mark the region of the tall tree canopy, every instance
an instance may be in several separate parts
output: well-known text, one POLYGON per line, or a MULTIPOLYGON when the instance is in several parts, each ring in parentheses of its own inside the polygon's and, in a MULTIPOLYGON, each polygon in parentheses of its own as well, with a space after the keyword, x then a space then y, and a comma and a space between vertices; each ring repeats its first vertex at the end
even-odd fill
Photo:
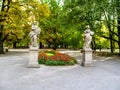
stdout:
POLYGON ((8 41, 14 45, 15 48, 16 44, 17 43, 28 44, 29 42, 28 34, 30 30, 31 23, 36 19, 39 23, 42 30, 39 41, 43 44, 48 44, 46 45, 51 46, 55 49, 59 46, 62 47, 78 48, 82 48, 83 42, 83 38, 82 40, 84 30, 85 30, 86 25, 90 25, 91 29, 91 30, 95 32, 92 43, 92 47, 95 51, 96 48, 110 48, 113 53, 115 48, 119 48, 119 54, 120 52, 120 0, 1 0, 0 24, 0 53, 3 53, 3 43, 8 42, 8 41))
POLYGON ((48 5, 42 3, 35 0, 1 0, 2 6, 1 4, 0 20, 0 53, 4 53, 3 50, 3 46, 4 42, 8 42, 13 43, 13 47, 16 47, 16 43, 17 43, 24 39, 27 39, 26 42, 28 42, 28 37, 27 36, 30 30, 30 26, 31 24, 34 20, 41 21, 43 20, 41 19, 47 18, 49 16, 50 12, 48 6, 48 5))

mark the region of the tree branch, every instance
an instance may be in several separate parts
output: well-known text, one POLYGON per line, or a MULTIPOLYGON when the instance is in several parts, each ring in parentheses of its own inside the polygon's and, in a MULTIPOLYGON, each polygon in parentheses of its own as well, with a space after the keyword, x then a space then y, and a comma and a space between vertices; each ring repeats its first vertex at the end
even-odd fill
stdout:
POLYGON ((103 36, 99 36, 101 37, 114 41, 118 43, 118 41, 116 39, 112 38, 102 35, 103 36))

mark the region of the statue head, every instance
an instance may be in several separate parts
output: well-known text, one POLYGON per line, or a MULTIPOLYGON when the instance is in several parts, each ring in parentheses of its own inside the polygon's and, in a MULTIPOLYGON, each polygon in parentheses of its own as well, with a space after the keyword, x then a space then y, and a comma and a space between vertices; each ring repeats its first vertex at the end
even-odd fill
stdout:
POLYGON ((32 30, 34 30, 38 28, 38 22, 36 21, 34 21, 31 27, 32 30))
POLYGON ((90 29, 90 26, 88 25, 85 27, 88 29, 90 29))
POLYGON ((35 21, 34 20, 33 25, 37 25, 38 23, 39 22, 35 21))

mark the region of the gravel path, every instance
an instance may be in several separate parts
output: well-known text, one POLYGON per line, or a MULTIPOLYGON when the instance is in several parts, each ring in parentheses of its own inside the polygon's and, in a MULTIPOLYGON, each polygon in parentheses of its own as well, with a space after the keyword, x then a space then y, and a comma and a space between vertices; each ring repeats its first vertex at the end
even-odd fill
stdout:
MULTIPOLYGON (((93 67, 83 67, 79 64, 72 66, 50 66, 40 65, 40 68, 27 68, 27 64, 29 59, 29 55, 28 51, 20 51, 22 52, 16 51, 11 51, 3 55, 0 55, 0 90, 120 90, 120 58, 118 57, 101 57, 95 56, 93 57, 94 65, 93 67)), ((70 55, 75 57, 80 63, 82 59, 82 54, 78 51, 72 51, 66 50, 68 51, 62 51, 60 52, 66 53, 70 55)))

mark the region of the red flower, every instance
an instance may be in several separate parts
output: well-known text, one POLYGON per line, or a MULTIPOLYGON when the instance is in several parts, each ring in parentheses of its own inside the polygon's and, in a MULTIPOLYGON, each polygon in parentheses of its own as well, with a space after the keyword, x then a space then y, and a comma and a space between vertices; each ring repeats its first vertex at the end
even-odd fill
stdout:
POLYGON ((39 53, 38 59, 43 58, 45 60, 49 60, 49 59, 54 61, 61 60, 65 62, 68 62, 72 60, 72 57, 68 55, 54 51, 53 52, 51 51, 43 51, 39 53), (55 54, 53 56, 49 56, 45 53, 50 52, 55 54))

